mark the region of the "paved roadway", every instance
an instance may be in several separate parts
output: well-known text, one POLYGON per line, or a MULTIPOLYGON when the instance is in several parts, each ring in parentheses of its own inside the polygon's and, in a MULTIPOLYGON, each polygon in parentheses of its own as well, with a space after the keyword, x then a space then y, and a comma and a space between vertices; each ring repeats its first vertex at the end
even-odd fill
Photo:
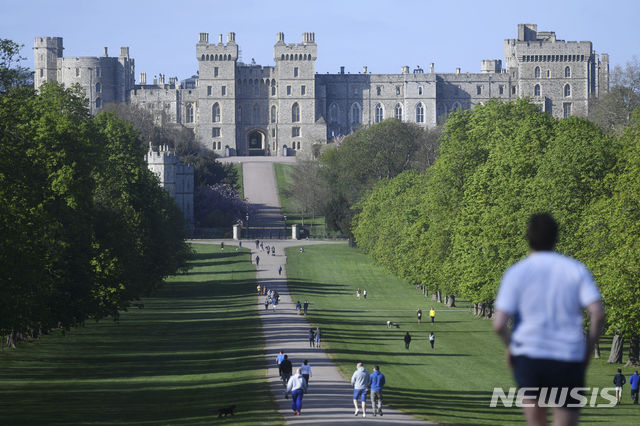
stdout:
MULTIPOLYGON (((286 279, 286 268, 287 260, 283 250, 287 247, 336 242, 318 241, 268 240, 264 243, 276 247, 276 256, 268 255, 255 247, 255 241, 244 240, 242 246, 251 249, 254 263, 257 254, 260 258, 257 274, 258 282, 278 291, 282 300, 275 311, 264 309, 264 297, 258 297, 259 310, 266 344, 269 384, 281 412, 288 424, 366 425, 383 424, 423 425, 431 423, 420 421, 383 406, 384 417, 373 417, 369 398, 367 398, 367 417, 355 417, 352 395, 352 388, 348 380, 344 378, 323 350, 309 347, 308 332, 310 325, 304 317, 296 313, 295 304, 288 291, 286 279), (307 358, 312 370, 308 393, 303 397, 302 416, 294 416, 291 407, 291 399, 284 399, 284 388, 278 377, 278 370, 275 359, 280 350, 284 351, 292 362, 295 370, 307 358), (278 266, 283 266, 282 275, 278 275, 278 266)), ((272 162, 281 162, 283 157, 234 157, 234 159, 244 159, 243 166, 244 192, 246 198, 259 209, 256 220, 263 224, 282 224, 282 218, 272 162)), ((314 309, 313 300, 310 300, 309 313, 314 309)), ((366 365, 367 371, 372 372, 372 366, 366 365)), ((305 254, 296 252, 296 256, 305 256, 305 254)), ((384 374, 384 366, 381 369, 384 374)))

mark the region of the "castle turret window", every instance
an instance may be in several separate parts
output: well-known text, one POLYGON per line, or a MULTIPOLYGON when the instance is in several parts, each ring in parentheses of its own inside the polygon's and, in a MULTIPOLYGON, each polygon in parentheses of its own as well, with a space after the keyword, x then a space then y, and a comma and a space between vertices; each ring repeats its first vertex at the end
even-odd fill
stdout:
POLYGON ((332 103, 329 108, 329 122, 332 123, 337 123, 338 121, 338 113, 339 115, 338 106, 334 103, 332 103))
POLYGON ((258 103, 253 106, 253 123, 256 124, 260 122, 260 111, 258 103))
POLYGON ((354 103, 351 108, 351 124, 355 126, 359 125, 361 122, 361 108, 359 104, 358 103, 354 103))
POLYGON ((276 86, 272 86, 271 89, 271 95, 274 96, 276 95, 276 86))
POLYGON ((563 103, 563 117, 566 118, 570 117, 571 115, 571 103, 563 103))
POLYGON ((535 67, 534 72, 534 77, 536 78, 540 78, 540 67, 536 66, 538 67, 535 67))
POLYGON ((95 89, 96 93, 101 93, 101 84, 99 81, 97 84, 96 82, 95 89))
POLYGON ((377 86, 376 89, 376 93, 379 97, 381 94, 382 90, 382 86, 377 86))
POLYGON ((287 91, 287 95, 291 95, 291 87, 292 86, 288 85, 286 91, 287 91))
POLYGON ((298 67, 294 67, 293 71, 293 75, 294 77, 298 77, 299 73, 299 69, 298 67))
POLYGON ((570 78, 571 76, 571 70, 569 66, 568 66, 566 67, 565 68, 565 73, 564 71, 565 78, 570 78))
POLYGON ((214 67, 214 77, 218 77, 219 73, 219 69, 218 67, 214 67))
POLYGON ((416 123, 423 123, 424 121, 424 107, 422 103, 418 103, 416 106, 416 123))
POLYGON ((102 106, 102 101, 100 97, 98 97, 97 99, 96 97, 95 104, 96 108, 101 108, 102 106))
POLYGON ((207 86, 207 96, 211 96, 212 90, 212 86, 207 86))
POLYGON ((477 85, 476 90, 477 88, 477 95, 481 95, 482 93, 482 87, 481 85, 477 85))
POLYGON ((307 86, 303 85, 301 87, 301 94, 302 96, 306 95, 306 87, 307 86))
POLYGON ((237 116, 236 118, 238 123, 242 123, 242 107, 238 107, 237 110, 237 116))
POLYGON ((219 127, 215 127, 213 128, 212 129, 212 137, 220 137, 221 135, 221 129, 219 127))
POLYGON ((401 93, 401 86, 396 86, 396 95, 400 95, 401 93))
POLYGON ((300 120, 300 108, 298 104, 299 103, 294 103, 292 107, 292 122, 299 122, 300 120))
POLYGON ((564 87, 564 96, 566 97, 570 97, 571 95, 571 86, 568 84, 567 83, 564 87))
POLYGON ((538 97, 541 96, 541 88, 539 84, 536 84, 534 88, 534 96, 538 97))
POLYGON ((418 89, 418 95, 422 95, 423 94, 423 90, 422 86, 419 86, 418 89))
POLYGON ((185 110, 185 119, 186 123, 193 123, 194 119, 193 109, 193 105, 189 103, 189 104, 186 105, 185 110))
POLYGON ((212 121, 215 122, 220 122, 221 120, 221 114, 220 107, 218 103, 215 103, 212 108, 212 121))
POLYGON ((300 135, 300 127, 292 127, 292 137, 299 137, 300 135))
POLYGON ((222 86, 221 89, 221 94, 222 96, 226 96, 226 86, 222 86))
POLYGON ((374 119, 377 124, 383 120, 384 113, 383 108, 381 104, 377 104, 375 107, 375 115, 374 119))
POLYGON ((402 106, 401 104, 396 104, 394 111, 394 114, 395 118, 402 121, 403 117, 403 113, 402 106))
POLYGON ((274 104, 271 108, 271 123, 275 123, 276 121, 277 113, 277 109, 275 105, 274 104))

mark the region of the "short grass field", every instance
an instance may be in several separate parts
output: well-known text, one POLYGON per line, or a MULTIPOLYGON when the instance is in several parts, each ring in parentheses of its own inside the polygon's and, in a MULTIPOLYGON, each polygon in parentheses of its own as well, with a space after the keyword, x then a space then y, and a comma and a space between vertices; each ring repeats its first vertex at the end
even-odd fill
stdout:
POLYGON ((23 343, 15 350, 5 350, 0 356, 0 424, 11 425, 75 424, 176 425, 208 425, 217 423, 244 424, 284 424, 266 384, 266 365, 260 321, 256 310, 255 273, 248 250, 236 251, 229 247, 222 251, 214 245, 195 245, 196 257, 188 274, 172 277, 157 296, 141 300, 145 308, 122 313, 119 322, 105 320, 72 330, 65 335, 55 332, 32 343, 23 343), (218 409, 234 404, 238 408, 233 419, 218 419, 218 409))
MULTIPOLYGON (((386 377, 385 404, 421 418, 444 424, 522 424, 524 419, 519 408, 489 408, 493 387, 508 388, 514 384, 504 358, 504 347, 492 330, 490 320, 474 318, 464 301, 459 303, 459 308, 450 308, 432 301, 413 286, 396 278, 381 268, 371 264, 370 260, 358 250, 342 245, 307 246, 302 254, 295 248, 288 249, 287 275, 293 300, 310 300, 309 321, 322 329, 323 345, 346 378, 350 378, 358 361, 363 361, 370 372, 377 363, 386 377), (404 347, 403 336, 408 330, 413 340, 408 351, 404 347), (427 312, 432 305, 437 311, 435 324, 430 323, 427 312), (357 287, 368 290, 368 299, 356 299, 357 287), (427 336, 432 331, 436 334, 435 349, 429 347, 427 336), (423 312, 422 325, 417 324, 416 312, 419 307, 423 312), (386 320, 399 323, 399 328, 387 328, 386 320)), ((627 384, 622 405, 610 408, 587 408, 582 411, 581 424, 638 424, 639 408, 631 403, 627 384)), ((612 386, 612 377, 619 366, 606 364, 611 339, 605 337, 601 343, 603 360, 592 360, 586 385, 599 388, 612 386)), ((623 368, 624 373, 628 378, 633 369, 623 368)), ((599 398, 596 403, 608 403, 604 398, 599 398)))

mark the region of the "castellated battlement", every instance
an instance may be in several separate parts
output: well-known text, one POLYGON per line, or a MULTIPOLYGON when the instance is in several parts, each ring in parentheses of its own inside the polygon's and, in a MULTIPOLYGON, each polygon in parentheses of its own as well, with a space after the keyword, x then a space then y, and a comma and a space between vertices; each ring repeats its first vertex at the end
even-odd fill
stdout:
POLYGON ((317 45, 315 42, 315 33, 311 32, 305 32, 302 36, 302 43, 294 43, 286 44, 284 41, 284 33, 281 32, 277 34, 277 41, 274 47, 274 61, 288 61, 292 60, 297 61, 315 61, 317 58, 317 45))
POLYGON ((218 44, 211 44, 208 42, 209 38, 209 33, 200 33, 200 40, 196 47, 196 55, 199 61, 237 61, 239 53, 239 48, 235 41, 235 33, 231 32, 227 34, 227 44, 223 44, 223 35, 219 33, 219 40, 218 44))

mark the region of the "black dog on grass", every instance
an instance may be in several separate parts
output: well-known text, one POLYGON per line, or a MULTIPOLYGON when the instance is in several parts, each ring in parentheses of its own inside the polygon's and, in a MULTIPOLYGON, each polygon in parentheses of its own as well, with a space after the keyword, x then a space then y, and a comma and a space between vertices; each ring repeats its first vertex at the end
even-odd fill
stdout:
POLYGON ((218 417, 220 417, 224 414, 225 417, 229 414, 233 416, 236 410, 236 405, 230 405, 232 406, 225 407, 218 409, 218 413, 219 413, 218 417))

